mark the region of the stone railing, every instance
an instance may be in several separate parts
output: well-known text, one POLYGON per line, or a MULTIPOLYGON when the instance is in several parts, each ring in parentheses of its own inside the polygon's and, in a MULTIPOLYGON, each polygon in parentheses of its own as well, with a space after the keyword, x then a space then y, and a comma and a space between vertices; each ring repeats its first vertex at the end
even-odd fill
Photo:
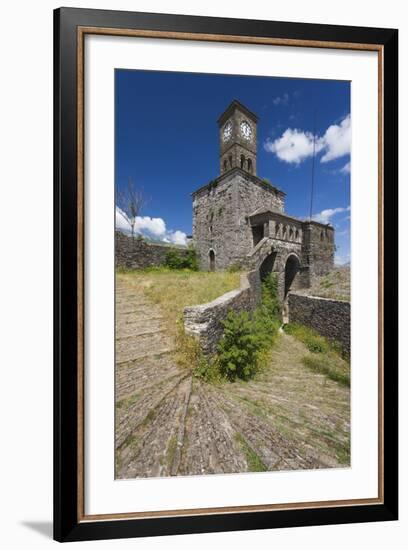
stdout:
POLYGON ((263 237, 257 244, 247 255, 245 259, 245 265, 250 266, 255 266, 259 264, 261 259, 262 259, 269 253, 270 253, 273 245, 272 241, 267 237, 263 237))
POLYGON ((256 308, 261 298, 261 284, 258 271, 252 271, 247 273, 242 273, 240 281, 240 288, 229 292, 208 303, 194 306, 189 306, 184 309, 184 324, 186 333, 191 335, 198 339, 202 350, 206 355, 215 352, 218 343, 223 334, 223 322, 230 311, 240 312, 244 310, 250 312, 256 308))

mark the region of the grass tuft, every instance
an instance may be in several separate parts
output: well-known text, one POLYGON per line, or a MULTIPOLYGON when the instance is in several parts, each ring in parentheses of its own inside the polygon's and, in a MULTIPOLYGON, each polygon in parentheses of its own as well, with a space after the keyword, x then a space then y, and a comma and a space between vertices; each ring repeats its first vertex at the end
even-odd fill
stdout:
POLYGON ((303 357, 302 361, 304 365, 314 372, 327 376, 328 378, 345 386, 350 387, 350 372, 344 368, 345 362, 341 361, 332 354, 326 354, 322 356, 314 356, 310 355, 303 357))
POLYGON ((177 447, 177 438, 174 434, 170 439, 168 443, 166 454, 166 460, 168 468, 170 468, 173 462, 175 454, 177 447))
POLYGON ((295 323, 292 323, 285 325, 284 329, 286 333, 293 336, 305 344, 308 349, 313 353, 326 353, 330 350, 330 345, 328 341, 311 328, 295 323))
POLYGON ((302 358, 302 363, 311 370, 317 373, 324 374, 328 378, 345 386, 350 387, 350 363, 344 355, 338 343, 329 341, 312 329, 301 324, 290 323, 284 327, 285 332, 293 336, 305 344, 311 354, 302 358))
POLYGON ((235 435, 235 439, 240 445, 245 454, 248 466, 248 472, 264 472, 268 470, 266 466, 258 455, 258 454, 254 452, 252 448, 250 447, 241 433, 237 432, 235 435))

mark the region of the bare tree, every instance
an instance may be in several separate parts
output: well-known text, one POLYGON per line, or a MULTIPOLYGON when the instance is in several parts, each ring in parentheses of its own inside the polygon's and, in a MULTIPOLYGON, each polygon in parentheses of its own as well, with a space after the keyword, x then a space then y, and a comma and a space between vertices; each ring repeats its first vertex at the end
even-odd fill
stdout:
POLYGON ((119 207, 124 218, 130 226, 132 238, 134 238, 134 232, 136 219, 140 212, 147 202, 146 198, 142 189, 137 189, 134 184, 133 180, 129 177, 127 186, 122 190, 118 190, 116 195, 117 197, 117 206, 119 207))

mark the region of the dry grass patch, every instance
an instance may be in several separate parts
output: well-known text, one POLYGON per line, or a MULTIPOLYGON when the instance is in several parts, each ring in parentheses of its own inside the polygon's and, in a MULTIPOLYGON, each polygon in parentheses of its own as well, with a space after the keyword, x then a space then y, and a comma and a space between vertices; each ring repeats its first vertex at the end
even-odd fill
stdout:
POLYGON ((138 270, 126 272, 117 272, 116 277, 120 280, 124 280, 131 287, 142 289, 146 296, 159 306, 165 318, 168 329, 175 339, 177 347, 177 354, 176 359, 179 364, 190 368, 197 365, 201 355, 196 340, 184 332, 183 311, 185 307, 195 305, 207 303, 232 290, 240 287, 240 273, 220 272, 200 272, 185 270, 172 270, 163 268, 144 270, 138 270))

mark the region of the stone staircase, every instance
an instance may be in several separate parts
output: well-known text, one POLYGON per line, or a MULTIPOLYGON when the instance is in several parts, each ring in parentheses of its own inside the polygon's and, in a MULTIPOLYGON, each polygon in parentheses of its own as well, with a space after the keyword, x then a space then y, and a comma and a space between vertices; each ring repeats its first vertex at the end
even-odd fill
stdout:
POLYGON ((305 347, 286 334, 281 335, 272 356, 271 366, 249 383, 210 385, 192 376, 192 370, 181 368, 175 361, 175 345, 159 307, 148 300, 141 290, 118 276, 116 295, 116 356, 115 389, 116 394, 115 475, 117 479, 182 475, 198 475, 214 473, 236 473, 249 471, 316 468, 340 466, 336 456, 336 446, 346 445, 349 426, 349 390, 319 375, 312 373, 303 366, 300 359, 305 353, 305 347))

